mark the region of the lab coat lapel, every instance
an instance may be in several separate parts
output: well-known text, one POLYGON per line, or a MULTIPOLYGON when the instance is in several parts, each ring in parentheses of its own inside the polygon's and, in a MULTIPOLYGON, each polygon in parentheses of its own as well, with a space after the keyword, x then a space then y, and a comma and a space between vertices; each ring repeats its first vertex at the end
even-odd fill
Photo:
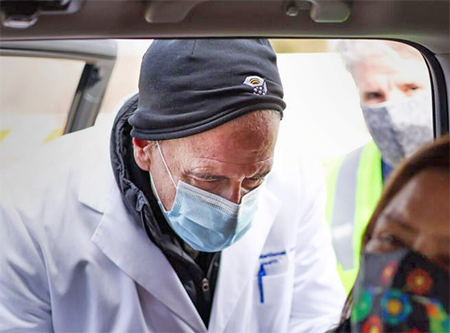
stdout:
POLYGON ((214 299, 210 323, 209 331, 214 332, 223 332, 244 290, 253 279, 256 265, 268 235, 281 205, 281 201, 265 188, 263 188, 260 195, 259 204, 252 227, 242 239, 232 246, 222 251, 219 274, 214 299))
POLYGON ((206 328, 202 320, 175 272, 166 258, 157 246, 151 242, 145 232, 136 222, 132 220, 127 212, 112 174, 110 178, 102 185, 96 187, 91 185, 89 194, 85 193, 80 196, 80 200, 95 209, 104 208, 103 216, 100 223, 91 239, 106 256, 117 266, 131 278, 158 299, 174 313, 192 327, 194 332, 206 332, 206 328), (104 189, 109 187, 109 198, 106 203, 99 203, 98 197, 106 193, 96 193, 96 188, 104 189))

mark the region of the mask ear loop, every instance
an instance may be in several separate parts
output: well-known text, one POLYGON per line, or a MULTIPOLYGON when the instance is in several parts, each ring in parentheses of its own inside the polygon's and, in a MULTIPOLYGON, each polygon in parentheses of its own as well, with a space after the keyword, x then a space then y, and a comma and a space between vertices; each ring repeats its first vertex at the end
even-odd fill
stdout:
POLYGON ((177 187, 173 177, 167 164, 158 141, 156 141, 156 145, 160 155, 163 163, 173 184, 175 188, 177 187))

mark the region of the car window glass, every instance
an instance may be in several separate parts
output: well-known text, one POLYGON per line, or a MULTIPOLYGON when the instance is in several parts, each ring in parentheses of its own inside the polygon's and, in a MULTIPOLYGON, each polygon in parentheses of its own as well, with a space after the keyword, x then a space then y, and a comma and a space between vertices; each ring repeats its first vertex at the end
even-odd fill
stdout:
POLYGON ((9 164, 56 137, 62 135, 73 98, 84 66, 84 62, 71 60, 20 56, 8 56, 2 55, 0 61, 0 167, 9 164))
MULTIPOLYGON (((356 46, 341 41, 273 39, 272 45, 277 53, 278 65, 284 88, 284 99, 287 105, 281 125, 278 145, 286 148, 294 154, 302 153, 305 159, 315 159, 322 162, 327 193, 325 214, 331 231, 333 244, 338 262, 338 271, 347 290, 352 286, 358 268, 361 238, 368 221, 381 194, 382 188, 391 170, 403 157, 411 154, 423 143, 431 140, 433 136, 431 90, 428 70, 420 53, 411 47, 398 43, 379 41, 364 41, 356 46), (357 58, 367 59, 360 64, 357 58)), ((84 66, 84 62, 52 59, 1 56, 0 61, 0 167, 8 164, 61 134, 84 66)), ((121 105, 138 90, 140 62, 152 40, 118 40, 118 57, 102 101, 99 115, 96 119, 96 126, 105 126, 104 134, 109 135, 112 122, 121 105)))
POLYGON ((334 157, 354 149, 368 141, 370 137, 366 130, 359 107, 355 84, 343 65, 339 56, 335 52, 330 52, 328 43, 323 40, 321 45, 317 42, 310 48, 294 44, 292 51, 285 49, 282 41, 278 41, 279 44, 274 43, 275 48, 278 49, 278 64, 283 84, 287 106, 285 113, 285 118, 282 122, 280 135, 282 139, 294 142, 309 153, 321 159, 334 157))

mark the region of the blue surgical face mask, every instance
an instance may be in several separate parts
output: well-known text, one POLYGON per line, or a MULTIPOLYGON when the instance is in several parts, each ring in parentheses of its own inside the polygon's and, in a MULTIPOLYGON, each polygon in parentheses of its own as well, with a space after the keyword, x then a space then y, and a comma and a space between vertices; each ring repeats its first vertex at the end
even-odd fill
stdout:
POLYGON ((157 148, 170 178, 176 190, 175 200, 170 211, 166 211, 157 193, 151 174, 150 173, 151 184, 161 209, 171 227, 179 237, 195 250, 205 252, 215 252, 220 251, 238 241, 250 228, 256 211, 258 206, 258 195, 260 187, 256 188, 243 197, 240 204, 236 204, 219 196, 181 181, 176 184, 168 167, 158 142, 157 148))

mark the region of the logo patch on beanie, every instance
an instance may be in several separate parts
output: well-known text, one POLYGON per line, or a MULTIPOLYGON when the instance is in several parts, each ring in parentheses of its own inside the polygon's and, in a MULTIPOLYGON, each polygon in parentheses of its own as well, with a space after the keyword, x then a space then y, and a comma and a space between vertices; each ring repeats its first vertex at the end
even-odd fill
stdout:
POLYGON ((253 94, 258 95, 266 95, 267 93, 267 88, 266 81, 258 76, 248 76, 243 83, 243 84, 247 85, 252 88, 253 88, 253 94))

